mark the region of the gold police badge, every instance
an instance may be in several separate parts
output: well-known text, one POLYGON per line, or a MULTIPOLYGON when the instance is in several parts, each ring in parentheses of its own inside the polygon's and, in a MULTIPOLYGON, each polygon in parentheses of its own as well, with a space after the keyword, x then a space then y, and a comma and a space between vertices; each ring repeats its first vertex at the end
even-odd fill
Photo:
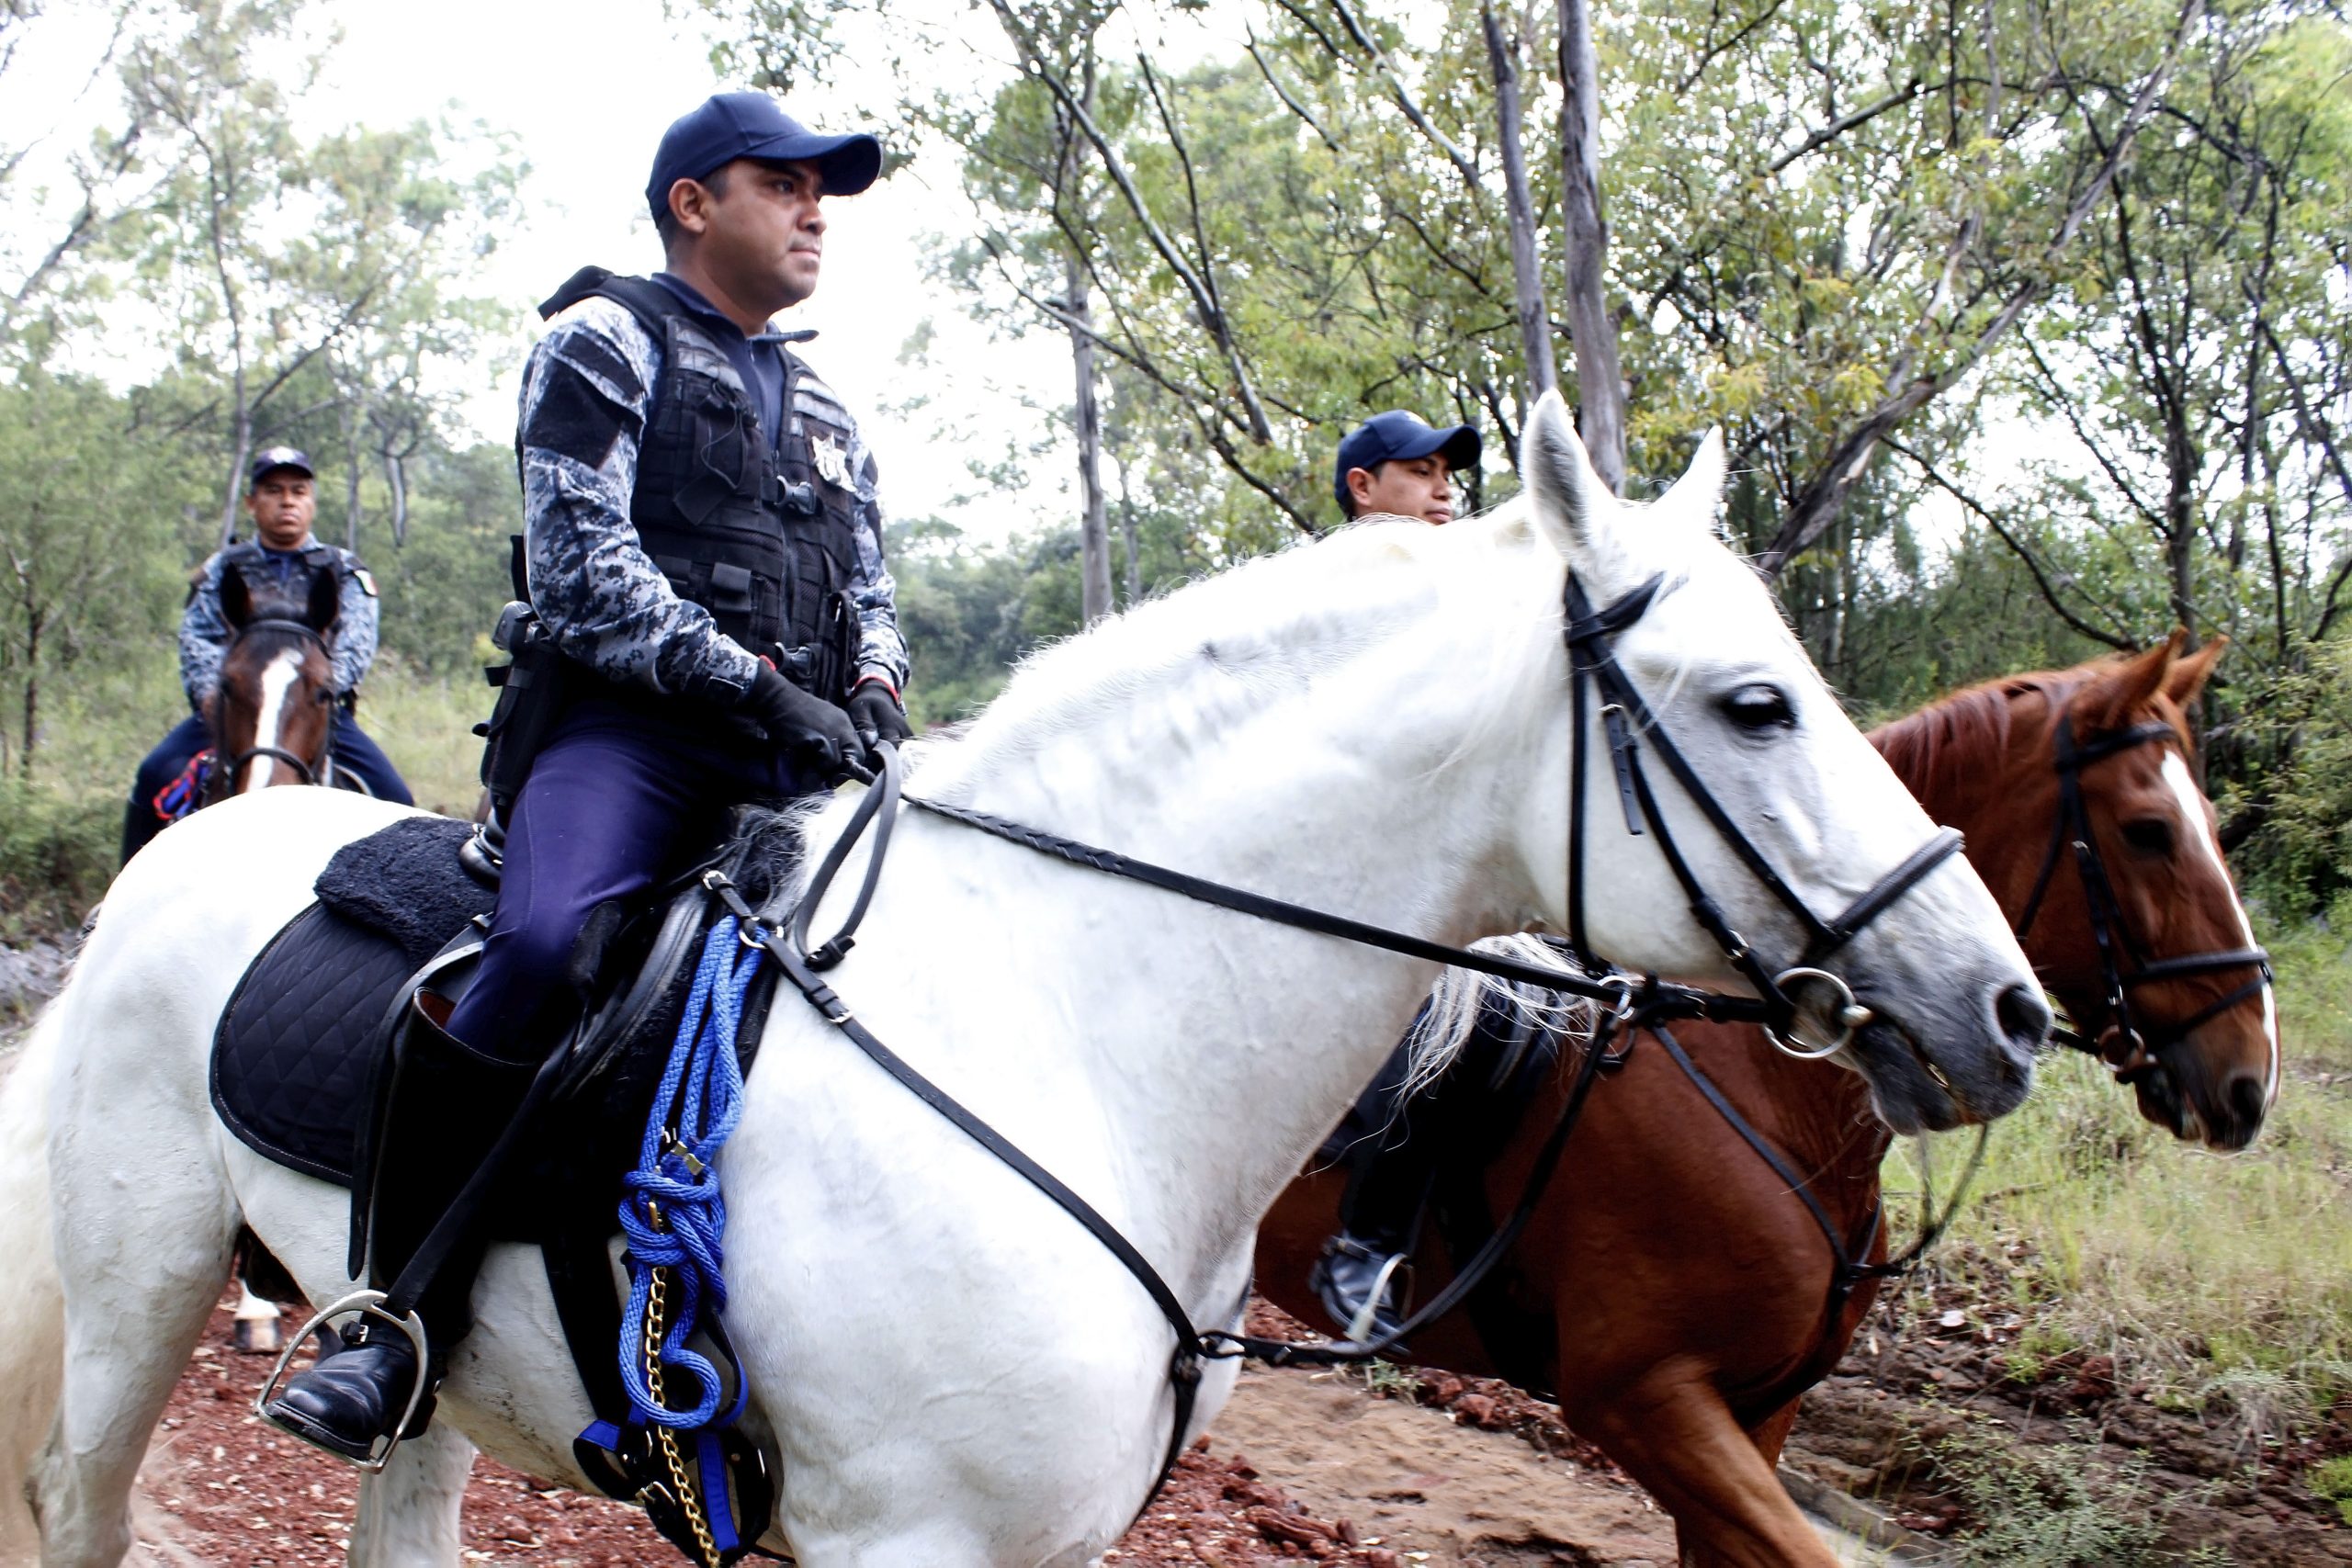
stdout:
POLYGON ((810 443, 812 462, 817 474, 827 482, 840 488, 848 489, 851 483, 847 451, 844 445, 828 436, 819 434, 810 443))

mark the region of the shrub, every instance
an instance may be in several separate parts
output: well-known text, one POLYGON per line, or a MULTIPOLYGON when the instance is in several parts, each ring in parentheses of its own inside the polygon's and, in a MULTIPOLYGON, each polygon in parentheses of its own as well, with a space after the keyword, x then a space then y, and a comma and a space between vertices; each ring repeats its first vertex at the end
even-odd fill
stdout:
POLYGON ((0 782, 0 942, 20 942, 32 937, 71 930, 101 897, 117 867, 123 807, 119 798, 102 795, 70 795, 40 784, 13 781, 0 782))

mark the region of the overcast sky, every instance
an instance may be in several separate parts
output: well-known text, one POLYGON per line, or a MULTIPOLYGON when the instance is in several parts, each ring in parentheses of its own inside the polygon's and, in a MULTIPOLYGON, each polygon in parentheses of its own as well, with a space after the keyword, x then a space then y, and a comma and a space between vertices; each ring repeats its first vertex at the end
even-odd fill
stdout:
MULTIPOLYGON (((520 224, 502 235, 476 288, 525 307, 543 298, 582 264, 650 271, 660 258, 642 195, 653 151, 666 124, 725 84, 715 77, 700 13, 686 6, 673 21, 658 0, 324 0, 314 9, 345 35, 299 109, 306 130, 394 125, 450 113, 514 133, 529 168, 520 224)), ((929 236, 961 231, 969 219, 949 161, 927 156, 866 194, 832 204, 820 292, 783 322, 820 332, 805 354, 862 418, 883 468, 885 502, 896 515, 941 515, 982 539, 1061 520, 1069 511, 1071 449, 1041 408, 1067 406, 1069 373, 1067 343, 1041 333, 1021 341, 970 320, 965 300, 922 276, 929 236), (1001 462, 1009 447, 1053 444, 1027 465, 1033 486, 1017 496, 993 492, 971 480, 967 460, 1001 462), (906 340, 928 320, 935 373, 910 372, 899 360, 906 340)), ((40 52, 9 73, 9 104, 0 104, 0 144, 17 142, 28 130, 59 130, 58 142, 78 141, 102 96, 76 96, 104 34, 68 0, 55 0, 30 32, 40 52)), ((882 85, 845 79, 789 106, 824 129, 866 128, 890 139, 891 125, 855 110, 861 86, 881 106, 882 85)), ((483 440, 511 441, 520 353, 510 363, 481 367, 491 381, 467 403, 467 421, 483 440)), ((947 68, 994 75, 1002 62, 978 53, 947 68)), ((115 355, 116 374, 137 374, 136 355, 115 355)))

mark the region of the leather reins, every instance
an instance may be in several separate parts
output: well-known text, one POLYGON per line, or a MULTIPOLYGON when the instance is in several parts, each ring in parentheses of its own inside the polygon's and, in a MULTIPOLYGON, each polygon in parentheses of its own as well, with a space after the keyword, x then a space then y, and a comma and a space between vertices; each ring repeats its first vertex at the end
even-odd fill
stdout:
MULTIPOLYGON (((291 767, 304 784, 330 784, 334 778, 333 761, 334 728, 330 722, 315 763, 277 745, 256 745, 240 751, 223 763, 213 776, 219 783, 211 796, 220 800, 235 793, 236 776, 253 761, 266 757, 291 767)), ((240 628, 228 651, 230 655, 248 635, 266 628, 276 632, 295 634, 314 647, 332 662, 332 650, 322 636, 305 622, 279 615, 249 620, 240 628)), ((221 694, 216 692, 211 727, 217 739, 220 731, 221 694)))
MULTIPOLYGON (((1631 833, 1654 833, 1697 919, 1758 996, 1735 997, 1645 976, 1578 973, 1450 946, 1197 877, 966 807, 904 795, 904 803, 1042 853, 1250 916, 1430 961, 1538 985, 1611 1004, 1586 1051, 1575 1085, 1518 1210, 1450 1286, 1404 1326, 1414 1330, 1467 1295, 1515 1240, 1549 1179, 1598 1073, 1614 1061, 1607 1047, 1618 1032, 1679 1017, 1758 1022, 1791 1055, 1822 1057, 1843 1048, 1870 1016, 1843 980, 1812 965, 1834 953, 1962 846, 1958 833, 1944 829, 1829 922, 1819 919, 1732 821, 1661 728, 1612 655, 1608 637, 1639 619, 1665 587, 1662 573, 1596 613, 1572 573, 1565 585, 1565 634, 1571 662, 1577 763, 1571 774, 1570 893, 1572 929, 1583 937, 1582 840, 1588 684, 1606 700, 1600 712, 1631 833), (1637 736, 1645 736, 1720 835, 1807 931, 1804 963, 1773 975, 1710 897, 1676 843, 1648 781, 1637 736), (1828 986, 1840 999, 1828 1013, 1838 1031, 1826 1045, 1796 1036, 1798 1006, 1787 994, 1792 983, 1828 986)), ((890 1076, 1060 1207, 1101 1243, 1148 1294, 1176 1336, 1169 1371, 1175 1413, 1162 1466, 1142 1506, 1157 1495, 1180 1459, 1206 1361, 1248 1356, 1273 1362, 1366 1360, 1393 1345, 1402 1333, 1363 1345, 1301 1345, 1195 1326, 1177 1292, 1104 1215, 872 1034, 821 976, 849 953, 875 891, 902 796, 900 762, 893 747, 880 744, 881 777, 868 788, 783 922, 764 923, 723 873, 707 873, 703 882, 738 920, 739 940, 764 948, 816 1011, 890 1076), (876 836, 858 893, 842 928, 821 944, 808 942, 814 914, 851 850, 871 829, 876 836)))
POLYGON ((2258 945, 2150 961, 2132 934, 2101 857, 2079 781, 2084 768, 2143 744, 2177 739, 2172 726, 2159 722, 2142 723, 2075 744, 2071 716, 2062 716, 2056 725, 2054 766, 2059 779, 2059 811, 2031 892, 2016 931, 2020 941, 2033 929, 2064 852, 2070 848, 2085 891, 2086 910, 2100 964, 2108 1028, 2097 1039, 2084 1035, 2078 1025, 2053 1030, 2053 1039, 2117 1066, 2119 1081, 2129 1083, 2158 1067, 2155 1053, 2180 1043, 2198 1027, 2259 994, 2274 978, 2268 953, 2258 945), (2248 967, 2256 969, 2254 977, 2183 1019, 2149 1034, 2134 1020, 2129 992, 2141 986, 2248 967), (2101 1043, 2109 1030, 2117 1033, 2121 1059, 2110 1058, 2101 1043))

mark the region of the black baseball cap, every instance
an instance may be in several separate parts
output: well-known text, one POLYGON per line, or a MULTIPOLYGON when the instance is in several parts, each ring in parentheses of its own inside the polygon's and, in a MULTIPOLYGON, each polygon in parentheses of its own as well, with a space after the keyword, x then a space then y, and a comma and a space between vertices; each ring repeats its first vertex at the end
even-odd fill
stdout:
POLYGON ((667 210, 669 192, 678 179, 702 179, 734 159, 750 158, 777 162, 808 160, 820 165, 827 195, 850 196, 870 187, 881 170, 882 152, 878 140, 863 132, 826 136, 807 130, 764 93, 745 91, 715 95, 669 126, 658 148, 646 194, 650 210, 657 219, 667 210))
POLYGON ((249 490, 255 488, 266 476, 279 469, 294 469, 305 477, 315 479, 315 471, 307 455, 296 448, 282 446, 265 448, 254 455, 249 467, 249 490))
POLYGON ((1475 468, 1482 454, 1482 440, 1476 427, 1466 424, 1434 429, 1408 410, 1391 410, 1374 415, 1344 438, 1339 446, 1333 491, 1343 513, 1349 512, 1350 502, 1346 476, 1353 468, 1374 469, 1379 463, 1393 460, 1409 460, 1442 452, 1453 472, 1475 468))

